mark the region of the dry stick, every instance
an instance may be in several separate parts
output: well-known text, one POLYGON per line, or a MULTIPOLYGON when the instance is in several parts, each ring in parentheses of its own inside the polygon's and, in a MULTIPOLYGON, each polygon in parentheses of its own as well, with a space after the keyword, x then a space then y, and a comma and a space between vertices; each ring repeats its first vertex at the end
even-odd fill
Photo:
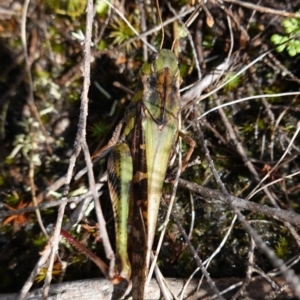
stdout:
POLYGON ((57 252, 58 248, 58 244, 60 235, 61 226, 63 219, 65 207, 67 204, 67 195, 69 190, 69 186, 72 176, 72 172, 75 166, 76 158, 79 154, 81 148, 76 145, 75 146, 74 153, 71 157, 67 175, 66 178, 64 193, 64 197, 62 198, 60 207, 59 208, 58 213, 55 230, 53 235, 53 239, 51 245, 51 251, 50 255, 48 268, 46 278, 44 283, 43 292, 43 299, 47 299, 48 294, 51 281, 52 277, 52 272, 55 256, 57 252))
MULTIPOLYGON (((83 197, 81 202, 80 203, 72 213, 70 217, 69 216, 69 221, 63 227, 63 228, 65 231, 69 231, 72 227, 76 226, 84 217, 84 213, 85 213, 93 198, 92 196, 88 197, 83 197)), ((98 193, 98 198, 101 194, 103 193, 98 193)))
POLYGON ((107 12, 107 16, 104 21, 105 22, 96 22, 94 23, 96 34, 95 32, 94 41, 94 45, 98 45, 99 43, 99 41, 103 40, 104 33, 107 28, 108 25, 112 17, 111 10, 111 8, 109 7, 107 12), (100 33, 98 30, 98 24, 101 23, 100 33))
POLYGON ((274 158, 274 146, 275 136, 277 139, 277 135, 275 135, 276 130, 277 132, 277 127, 279 130, 279 124, 283 118, 285 114, 289 111, 291 107, 293 102, 294 102, 296 98, 294 96, 294 98, 290 104, 282 111, 276 119, 276 122, 273 124, 270 139, 271 141, 269 146, 270 152, 270 157, 273 162, 274 158))
MULTIPOLYGON (((35 187, 34 178, 34 168, 33 155, 33 151, 32 149, 30 155, 29 170, 29 174, 28 174, 30 186, 31 188, 31 197, 35 207, 37 207, 37 202, 35 187)), ((49 239, 49 237, 43 223, 41 216, 40 210, 37 208, 35 210, 38 222, 41 229, 46 238, 49 239)))
MULTIPOLYGON (((32 206, 14 210, 12 211, 1 212, 0 215, 0 219, 4 218, 5 217, 18 214, 22 214, 34 211, 36 209, 42 210, 59 206, 61 203, 61 199, 58 200, 49 202, 44 202, 36 206, 32 206)), ((74 203, 76 204, 91 196, 91 192, 90 191, 78 196, 71 197, 67 199, 67 203, 74 203)), ((102 192, 99 192, 98 196, 100 196, 102 192)), ((99 186, 98 191, 100 188, 99 186)))
MULTIPOLYGON (((289 70, 271 53, 268 54, 268 59, 265 59, 265 61, 275 72, 279 72, 280 71, 282 76, 284 77, 288 76, 293 80, 300 84, 300 79, 298 78, 289 70), (270 63, 271 61, 275 64, 274 65, 270 63)), ((268 46, 266 43, 266 47, 268 46)))
MULTIPOLYGON (((82 218, 82 212, 88 204, 92 198, 91 195, 91 191, 85 194, 77 197, 68 198, 67 202, 82 202, 80 206, 73 212, 69 219, 69 222, 64 226, 64 230, 69 230, 74 224, 79 222, 82 218)), ((50 254, 50 246, 44 250, 42 255, 28 279, 24 285, 20 294, 19 299, 23 299, 31 287, 33 281, 36 276, 47 261, 50 254)), ((57 206, 61 204, 61 200, 48 203, 43 203, 38 206, 39 209, 45 209, 57 206)), ((97 190, 101 190, 102 184, 97 184, 97 190)), ((32 211, 36 207, 26 208, 26 211, 32 211)), ((98 196, 102 195, 99 191, 98 196)))
MULTIPOLYGON (((246 154, 242 145, 239 141, 234 130, 227 117, 223 109, 221 108, 220 107, 218 111, 229 134, 230 140, 232 141, 241 157, 244 163, 247 167, 253 176, 256 181, 256 182, 260 182, 260 178, 252 163, 246 154)), ((274 206, 276 206, 277 205, 271 194, 267 188, 263 188, 264 191, 271 201, 274 206)), ((217 108, 218 106, 219 108, 221 104, 219 99, 216 99, 217 108)), ((216 98, 216 94, 214 97, 216 98)))
POLYGON ((69 189, 69 185, 71 181, 73 170, 75 166, 76 159, 80 152, 81 148, 81 142, 85 137, 86 124, 88 91, 90 83, 90 45, 92 28, 93 14, 93 1, 89 0, 87 6, 86 29, 86 34, 84 48, 84 59, 83 74, 84 72, 83 88, 81 98, 80 118, 79 119, 78 130, 75 141, 74 146, 74 153, 71 157, 65 184, 64 195, 62 202, 59 208, 57 220, 55 230, 53 235, 53 239, 51 247, 51 252, 49 260, 49 265, 43 289, 43 299, 47 299, 48 294, 51 281, 52 277, 52 273, 53 265, 56 253, 58 249, 58 244, 60 236, 61 227, 63 219, 65 209, 67 202, 66 201, 69 189))
POLYGON ((25 299, 33 283, 35 278, 39 272, 45 265, 47 261, 51 251, 50 246, 43 251, 43 253, 35 267, 32 271, 30 275, 25 283, 22 288, 19 295, 18 296, 18 300, 20 300, 25 299))
MULTIPOLYGON (((214 71, 210 73, 206 76, 200 81, 199 81, 191 88, 181 97, 181 102, 182 110, 185 109, 189 108, 190 106, 195 104, 195 98, 199 97, 201 95, 202 91, 206 89, 217 81, 219 81, 222 75, 230 66, 234 60, 234 59, 230 57, 230 53, 224 62, 219 65, 214 71)), ((187 114, 191 113, 192 111, 193 110, 189 110, 187 114)), ((187 130, 189 126, 184 129, 187 130)), ((224 87, 224 84, 220 85, 224 87)), ((186 114, 186 118, 188 117, 186 114)))
MULTIPOLYGON (((26 30, 26 24, 27 12, 30 0, 26 0, 23 7, 21 27, 21 37, 26 66, 26 71, 28 79, 28 84, 29 94, 27 100, 29 106, 32 114, 34 115, 37 120, 42 131, 45 136, 47 135, 46 131, 41 120, 38 112, 34 102, 33 88, 33 84, 31 72, 31 63, 30 63, 27 51, 26 30)), ((32 162, 32 156, 33 154, 31 149, 30 162, 30 166, 29 179, 31 187, 32 200, 36 206, 36 200, 34 188, 34 166, 32 162)), ((40 213, 38 209, 36 209, 36 213, 37 219, 42 231, 47 238, 48 236, 44 227, 40 213)), ((50 154, 52 154, 52 150, 46 140, 47 149, 50 154)), ((31 129, 32 131, 32 126, 31 129)))
POLYGON ((250 244, 250 248, 248 252, 248 256, 249 258, 247 263, 248 265, 246 275, 246 277, 242 285, 232 298, 232 300, 236 300, 238 297, 243 295, 243 293, 251 281, 252 274, 254 270, 253 268, 254 258, 255 243, 253 239, 251 238, 250 244))
MULTIPOLYGON (((271 106, 265 97, 262 96, 261 99, 267 113, 269 119, 271 123, 271 128, 274 128, 275 120, 274 114, 271 110, 271 106)), ((260 82, 257 76, 256 75, 256 70, 254 70, 254 66, 253 66, 249 69, 250 73, 250 76, 252 76, 253 80, 254 83, 257 88, 259 93, 262 95, 264 94, 262 89, 259 83, 260 82)), ((273 160, 273 150, 271 147, 271 159, 273 160)), ((269 55, 271 54, 270 52, 269 55)))
MULTIPOLYGON (((232 55, 234 44, 234 39, 232 27, 231 22, 230 16, 228 15, 226 15, 227 20, 228 24, 229 31, 230 35, 230 48, 228 54, 226 58, 226 63, 230 63, 228 62, 232 61, 232 55)), ((225 70, 222 70, 221 75, 220 73, 220 77, 224 74, 225 70)))
MULTIPOLYGON (((290 143, 291 141, 291 140, 282 129, 279 129, 280 134, 282 135, 285 141, 285 142, 290 143)), ((295 157, 299 155, 300 153, 300 147, 299 147, 294 144, 291 145, 291 146, 293 150, 294 150, 298 153, 296 155, 295 153, 295 157)))
MULTIPOLYGON (((253 10, 249 19, 247 23, 248 23, 246 27, 247 32, 248 31, 250 27, 250 26, 254 21, 253 22, 254 18, 254 17, 257 12, 256 10, 253 10)), ((259 0, 257 4, 258 5, 260 4, 262 0, 259 0)))
POLYGON ((256 10, 263 13, 267 13, 281 16, 286 17, 290 17, 299 18, 300 20, 300 14, 282 11, 283 10, 278 10, 253 4, 248 2, 236 0, 222 0, 225 2, 236 4, 249 9, 256 10))
MULTIPOLYGON (((116 127, 108 143, 103 147, 93 154, 92 159, 93 157, 93 163, 94 163, 102 158, 110 152, 113 147, 114 146, 115 146, 120 136, 122 128, 124 124, 124 119, 122 119, 116 127)), ((77 173, 74 178, 76 180, 80 178, 82 176, 87 172, 87 167, 77 173)))
MULTIPOLYGON (((21 25, 21 38, 24 55, 25 59, 26 67, 26 71, 28 79, 29 85, 28 83, 29 94, 27 100, 27 102, 30 108, 31 113, 32 113, 38 122, 41 129, 45 137, 48 135, 46 129, 45 129, 34 101, 33 88, 33 83, 31 71, 31 63, 29 59, 27 51, 26 30, 26 24, 27 12, 30 0, 26 0, 23 6, 21 25)), ((48 153, 51 155, 53 152, 51 147, 46 138, 46 145, 48 153)))
MULTIPOLYGON (((166 281, 163 279, 165 279, 163 275, 160 271, 158 266, 155 265, 155 269, 154 270, 156 278, 158 284, 164 300, 170 300, 169 294, 167 289, 169 289, 171 293, 171 291, 169 287, 166 285, 166 281)), ((151 260, 154 257, 152 251, 151 253, 151 260)))
MULTIPOLYGON (((231 222, 230 226, 218 247, 217 248, 204 263, 204 264, 207 270, 208 268, 210 263, 215 256, 221 251, 227 240, 232 231, 234 226, 236 222, 237 216, 235 215, 231 222)), ((203 280, 203 276, 202 276, 198 286, 197 289, 198 290, 199 290, 203 280)))
MULTIPOLYGON (((230 42, 230 47, 226 60, 227 63, 231 61, 231 58, 234 45, 234 41, 232 29, 231 22, 229 15, 225 16, 227 17, 228 26, 230 34, 230 38, 231 44, 230 42)), ((232 220, 230 228, 224 238, 220 246, 219 245, 220 249, 218 248, 209 259, 206 265, 206 267, 207 269, 210 263, 210 262, 219 251, 221 251, 221 246, 222 248, 233 227, 236 221, 236 216, 234 216, 233 220, 232 220)), ((222 76, 224 71, 223 69, 220 76, 222 76)), ((202 282, 202 279, 201 280, 202 282)))
MULTIPOLYGON (((247 156, 241 144, 238 140, 239 140, 236 136, 236 134, 222 108, 221 109, 220 107, 219 112, 224 123, 229 133, 229 135, 232 140, 236 146, 238 151, 247 167, 254 177, 257 182, 258 182, 260 186, 266 178, 268 178, 271 173, 283 159, 289 150, 290 146, 287 148, 284 154, 278 162, 266 176, 261 180, 252 163, 247 156)), ((263 190, 272 203, 276 208, 280 208, 276 202, 273 198, 272 195, 266 186, 263 186, 261 189, 263 190)), ((290 231, 296 240, 297 241, 299 241, 300 239, 299 235, 297 234, 292 225, 286 222, 285 221, 285 225, 290 231)), ((298 133, 300 129, 299 125, 296 131, 290 144, 292 144, 298 133)), ((216 99, 216 104, 217 102, 218 106, 220 105, 220 101, 216 99)), ((253 195, 253 191, 249 196, 248 199, 253 195)), ((258 186, 254 189, 254 191, 256 190, 258 186)))
MULTIPOLYGON (((79 142, 84 154, 88 172, 89 185, 94 199, 95 207, 96 212, 98 221, 100 228, 100 236, 102 240, 106 255, 111 261, 110 265, 113 269, 114 265, 114 254, 111 246, 109 240, 106 228, 106 224, 102 212, 98 199, 98 194, 96 188, 92 165, 91 157, 88 148, 86 141, 86 123, 88 111, 88 92, 90 84, 90 67, 91 57, 90 52, 93 18, 93 1, 89 0, 87 7, 86 30, 85 44, 84 51, 85 52, 84 59, 84 78, 82 95, 81 100, 81 107, 80 122, 78 128, 78 139, 75 140, 79 142)), ((112 272, 112 269, 109 270, 112 272)))
POLYGON ((198 17, 195 33, 194 40, 195 38, 195 46, 197 54, 197 58, 199 61, 200 68, 202 72, 200 73, 206 73, 206 63, 204 57, 203 42, 203 21, 204 23, 203 19, 199 18, 198 17))
MULTIPOLYGON (((89 192, 84 195, 91 195, 89 196, 84 196, 78 197, 82 200, 83 200, 80 204, 71 215, 68 222, 64 225, 63 229, 66 231, 70 230, 73 226, 78 224, 82 219, 84 217, 84 213, 90 203, 94 198, 91 191, 89 191, 89 192)), ((97 182, 96 187, 97 192, 97 196, 96 198, 98 199, 102 193, 98 191, 102 188, 103 184, 97 182)), ((106 174, 104 174, 101 179, 102 180, 106 179, 106 174)))
MULTIPOLYGON (((36 206, 31 206, 20 209, 16 209, 13 211, 0 212, 0 219, 8 216, 18 214, 22 214, 27 212, 31 212, 38 208, 38 209, 42 210, 45 209, 59 206, 61 203, 61 199, 58 200, 49 202, 43 202, 39 204, 36 206)), ((66 181, 66 176, 64 176, 59 179, 53 184, 44 191, 39 194, 38 198, 42 196, 46 196, 52 192, 54 193, 57 189, 61 187, 66 181)), ((77 196, 71 197, 66 200, 68 204, 69 203, 73 202, 77 204, 78 203, 91 196, 92 195, 91 191, 89 191, 84 194, 77 196)), ((107 181, 107 177, 105 172, 102 177, 101 177, 99 181, 102 182, 107 181)), ((98 183, 97 184, 97 190, 99 191, 103 185, 104 184, 98 183)), ((103 192, 98 192, 98 198, 102 193, 103 192)), ((85 167, 85 172, 83 173, 86 173, 85 167)))
MULTIPOLYGON (((259 184, 255 187, 251 193, 247 198, 251 198, 259 191, 264 188, 259 188, 260 185, 268 178, 269 178, 271 173, 278 167, 290 150, 290 149, 299 133, 300 129, 300 122, 298 122, 297 125, 297 129, 289 143, 288 147, 287 147, 282 155, 278 161, 268 172, 264 177, 263 179, 259 181, 259 184)), ((274 206, 278 208, 279 207, 276 202, 274 206)), ((299 171, 298 172, 291 174, 293 175, 298 173, 299 171)), ((286 178, 287 178, 292 175, 288 175, 290 176, 286 176, 286 178)), ((293 157, 297 157, 297 154, 296 156, 293 157)), ((277 180, 273 181, 276 182, 276 181, 277 180)))
POLYGON ((94 262, 99 268, 107 279, 109 279, 110 278, 108 272, 108 266, 95 254, 80 243, 75 239, 67 232, 65 230, 61 230, 61 234, 67 241, 70 244, 76 249, 83 254, 88 258, 94 262))
MULTIPOLYGON (((292 211, 284 210, 278 208, 274 208, 266 205, 262 205, 239 198, 234 196, 230 196, 230 200, 232 204, 241 210, 247 210, 256 213, 263 214, 270 217, 274 218, 283 222, 288 222, 297 226, 300 226, 300 215, 292 211)), ((222 193, 218 191, 201 186, 195 183, 193 183, 183 179, 179 179, 179 186, 183 187, 207 200, 217 201, 221 201, 225 204, 229 205, 228 197, 222 193)))
MULTIPOLYGON (((192 36, 191 35, 189 31, 187 30, 188 26, 180 19, 178 19, 178 21, 181 25, 182 26, 181 30, 185 30, 191 47, 195 61, 195 65, 197 70, 198 75, 198 79, 199 81, 202 77, 202 75, 200 65, 195 47, 192 36)), ((170 2, 167 2, 168 7, 175 17, 177 14, 175 10, 171 5, 170 2)), ((177 39, 178 41, 178 39, 175 35, 175 39, 177 39)))
POLYGON ((215 22, 213 16, 212 16, 204 2, 203 0, 200 4, 202 8, 206 15, 206 22, 209 27, 213 27, 213 26, 215 22))
MULTIPOLYGON (((219 114, 220 114, 225 126, 229 133, 229 136, 236 146, 237 149, 247 167, 254 177, 257 182, 258 182, 260 186, 266 178, 268 178, 271 173, 276 167, 287 153, 289 149, 289 146, 286 150, 284 154, 280 160, 265 177, 261 180, 252 163, 247 156, 244 150, 242 144, 237 140, 239 140, 236 136, 236 134, 222 108, 219 109, 219 114)), ((266 195, 271 201, 273 205, 277 208, 279 208, 279 207, 268 188, 264 185, 261 189, 263 190, 266 195)), ((294 237, 296 241, 300 241, 300 238, 296 231, 290 223, 284 222, 285 225, 290 231, 294 237)), ((298 127, 297 131, 296 131, 292 140, 291 143, 293 143, 293 141, 297 135, 299 130, 300 130, 300 127, 298 127)), ((221 101, 217 100, 216 101, 219 107, 221 101)), ((249 199, 253 193, 253 191, 247 198, 249 199)), ((256 190, 258 186, 254 189, 254 191, 256 190)))
MULTIPOLYGON (((233 196, 231 196, 231 200, 236 207, 242 210, 247 210, 256 213, 261 213, 274 218, 281 221, 300 226, 300 215, 292 211, 275 208, 269 206, 247 201, 247 200, 233 196)), ((226 204, 228 204, 226 199, 222 193, 218 191, 201 186, 183 179, 179 179, 179 186, 183 187, 199 195, 205 199, 210 200, 220 201, 226 204)), ((0 214, 0 218, 3 218, 12 215, 25 213, 34 211, 37 207, 29 207, 12 211, 4 212, 0 214)), ((82 195, 66 199, 67 203, 73 202, 78 203, 91 196, 91 192, 86 192, 88 193, 82 195)), ((38 205, 39 210, 46 209, 57 206, 61 203, 61 199, 57 201, 55 201, 38 205)), ((101 185, 98 185, 98 191, 101 187, 101 185)), ((98 197, 101 193, 99 191, 98 197)))
MULTIPOLYGON (((174 213, 171 214, 171 219, 175 222, 184 238, 195 260, 198 267, 199 267, 206 278, 208 283, 219 299, 224 299, 220 293, 214 282, 207 271, 198 255, 197 251, 195 249, 189 239, 188 236, 185 231, 177 217, 176 217, 174 213)), ((162 203, 165 205, 166 205, 164 202, 162 203)))
POLYGON ((113 275, 113 271, 115 263, 115 256, 110 243, 107 232, 106 228, 106 224, 101 208, 98 198, 98 194, 96 188, 95 182, 92 165, 91 157, 89 153, 88 147, 85 140, 83 140, 81 144, 82 144, 82 148, 84 153, 85 158, 88 172, 89 185, 94 199, 95 209, 100 230, 99 231, 99 235, 102 240, 105 252, 107 257, 110 261, 110 264, 109 275, 112 279, 113 275))
MULTIPOLYGON (((236 221, 236 215, 235 215, 231 222, 230 226, 218 247, 217 248, 210 256, 209 258, 205 260, 203 264, 206 266, 206 270, 207 269, 212 259, 220 252, 227 240, 231 232, 236 221)), ((198 271, 199 269, 199 267, 197 267, 193 273, 190 276, 185 285, 183 289, 183 293, 189 284, 191 280, 198 271)), ((197 288, 197 290, 199 290, 202 283, 203 277, 204 276, 202 276, 197 288)), ((193 191, 189 190, 189 193, 192 194, 192 192, 193 191)), ((222 294, 226 292, 222 291, 221 295, 222 294)), ((215 198, 214 201, 216 200, 215 198)))
MULTIPOLYGON (((227 70, 234 60, 226 61, 218 66, 215 71, 210 74, 204 78, 204 79, 197 83, 182 96, 181 100, 183 105, 185 109, 191 105, 194 105, 195 101, 201 101, 207 98, 215 93, 226 85, 233 80, 237 78, 248 69, 253 65, 264 58, 272 50, 269 50, 262 54, 251 62, 251 63, 240 70, 233 76, 228 80, 220 85, 210 92, 202 96, 200 96, 205 87, 206 88, 210 86, 210 80, 215 82, 215 77, 220 77, 219 73, 224 71, 222 70, 227 70)), ((200 116, 198 120, 204 117, 208 112, 200 116)), ((210 110, 211 111, 218 109, 219 108, 215 108, 210 110)), ((238 57, 238 53, 236 53, 236 60, 238 57)), ((245 101, 246 97, 244 100, 238 100, 241 101, 245 101)), ((252 97, 255 98, 255 96, 252 97)))
POLYGON ((269 259, 273 266, 279 269, 283 274, 286 279, 287 283, 289 283, 294 291, 297 297, 300 297, 300 280, 296 276, 293 270, 289 270, 282 260, 277 257, 274 253, 271 248, 266 245, 258 234, 249 224, 241 213, 233 204, 231 200, 230 195, 226 189, 219 176, 215 168, 205 141, 201 130, 199 124, 195 124, 198 130, 200 140, 200 144, 201 144, 210 168, 212 172, 219 187, 226 198, 230 206, 234 213, 235 213, 245 229, 251 236, 254 240, 256 244, 265 254, 269 259))
POLYGON ((279 288, 277 284, 262 270, 255 264, 253 264, 253 271, 255 271, 257 273, 269 283, 274 290, 279 290, 279 288))
MULTIPOLYGON (((236 25, 239 29, 242 34, 243 34, 247 41, 251 40, 250 39, 250 37, 248 33, 245 29, 240 23, 237 17, 236 18, 232 11, 230 7, 230 9, 228 9, 223 5, 218 5, 220 8, 221 9, 226 13, 228 19, 229 16, 233 21, 234 21, 236 25)), ((231 32, 231 27, 230 30, 231 32)))
MULTIPOLYGON (((141 22, 140 27, 142 32, 146 31, 147 27, 146 26, 145 6, 144 3, 145 5, 144 1, 138 1, 139 9, 141 17, 141 22)), ((143 45, 143 60, 147 62, 148 56, 147 46, 144 42, 143 45)))
MULTIPOLYGON (((164 40, 165 34, 164 29, 165 28, 161 27, 161 33, 162 35, 159 49, 160 51, 163 47, 164 40)), ((156 5, 158 13, 158 15, 159 23, 162 24, 162 18, 160 9, 158 0, 156 0, 156 5)), ((170 49, 173 50, 173 49, 174 48, 170 49)))
MULTIPOLYGON (((199 116, 197 120, 203 119, 204 117, 214 111, 218 110, 223 107, 229 106, 233 104, 239 103, 250 100, 259 99, 262 97, 268 98, 281 97, 297 95, 300 95, 300 92, 298 91, 296 92, 292 92, 280 93, 272 94, 256 95, 243 98, 224 103, 214 107, 199 116)), ((215 93, 216 89, 208 93, 200 97, 200 100, 202 100, 208 96, 209 96, 215 93)), ((218 90, 219 90, 219 86, 217 89, 218 90)), ((224 86, 224 84, 221 85, 224 86)), ((190 105, 190 103, 187 104, 190 105)))
POLYGON ((191 239, 194 232, 195 220, 195 208, 193 195, 190 191, 189 193, 190 203, 190 211, 191 211, 190 213, 191 217, 189 229, 189 233, 188 235, 189 239, 191 239))
POLYGON ((162 23, 163 24, 158 25, 151 29, 143 33, 138 34, 137 36, 130 39, 126 42, 120 45, 120 47, 139 39, 146 37, 160 30, 161 30, 161 28, 166 26, 171 23, 172 23, 177 20, 180 19, 194 11, 195 9, 196 8, 192 7, 181 13, 176 15, 176 16, 169 19, 162 23))
MULTIPOLYGON (((202 100, 214 93, 215 91, 205 95, 205 97, 198 99, 197 98, 201 96, 202 91, 209 87, 213 83, 220 78, 220 74, 226 70, 228 70, 233 61, 232 60, 228 61, 226 60, 217 67, 214 71, 210 73, 201 80, 194 84, 194 86, 184 93, 184 94, 181 98, 182 108, 186 109, 188 105, 194 104, 194 100, 196 99, 198 100, 202 100)), ((222 84, 220 88, 217 89, 221 88, 229 82, 225 82, 227 83, 222 84)), ((239 73, 236 75, 238 76, 241 74, 239 73)))

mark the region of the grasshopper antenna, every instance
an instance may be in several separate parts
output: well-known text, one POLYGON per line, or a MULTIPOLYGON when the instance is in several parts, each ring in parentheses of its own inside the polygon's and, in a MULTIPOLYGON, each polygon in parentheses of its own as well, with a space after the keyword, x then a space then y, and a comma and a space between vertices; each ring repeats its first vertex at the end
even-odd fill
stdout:
POLYGON ((163 46, 164 40, 164 31, 162 19, 161 13, 159 8, 159 4, 158 0, 156 0, 156 5, 158 10, 158 14, 161 26, 162 26, 161 28, 162 34, 162 38, 159 50, 161 50, 163 46))

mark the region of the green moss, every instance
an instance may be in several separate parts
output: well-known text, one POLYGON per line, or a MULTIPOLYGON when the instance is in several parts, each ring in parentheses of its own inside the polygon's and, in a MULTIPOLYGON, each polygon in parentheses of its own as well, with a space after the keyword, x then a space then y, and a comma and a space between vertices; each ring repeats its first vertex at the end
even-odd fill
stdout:
MULTIPOLYGON (((275 45, 277 45, 276 50, 278 52, 283 52, 285 49, 291 57, 295 56, 300 53, 300 41, 299 37, 300 33, 300 20, 295 18, 287 18, 282 22, 282 26, 283 26, 286 34, 285 35, 277 34, 273 34, 271 37, 271 42, 275 45)), ((300 10, 298 10, 297 13, 300 13, 300 10)))

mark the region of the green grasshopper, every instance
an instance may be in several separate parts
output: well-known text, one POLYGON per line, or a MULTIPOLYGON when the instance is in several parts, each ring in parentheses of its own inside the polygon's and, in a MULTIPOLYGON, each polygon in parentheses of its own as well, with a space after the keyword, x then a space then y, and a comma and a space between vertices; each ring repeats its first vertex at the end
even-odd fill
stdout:
MULTIPOLYGON (((145 285, 150 262, 150 255, 155 234, 158 211, 162 192, 163 183, 165 178, 170 156, 179 134, 190 144, 190 148, 182 168, 184 169, 195 147, 195 142, 183 134, 179 130, 180 94, 179 95, 180 77, 177 59, 173 52, 162 48, 149 62, 144 63, 140 71, 140 86, 127 109, 122 123, 124 127, 119 137, 117 133, 113 138, 119 140, 112 149, 108 162, 108 182, 115 218, 116 244, 116 255, 115 278, 129 280, 132 276, 132 291, 133 299, 144 299, 145 285)), ((120 132, 120 126, 117 131, 120 132)))

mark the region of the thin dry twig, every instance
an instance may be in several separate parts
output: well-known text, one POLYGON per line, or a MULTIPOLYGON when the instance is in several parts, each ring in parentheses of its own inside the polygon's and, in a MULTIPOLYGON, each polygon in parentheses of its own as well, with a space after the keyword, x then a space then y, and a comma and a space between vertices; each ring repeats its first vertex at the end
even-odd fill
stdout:
POLYGON ((84 49, 84 64, 83 71, 84 75, 83 88, 81 98, 81 106, 78 130, 75 141, 74 146, 74 152, 70 160, 68 171, 66 178, 65 187, 61 204, 59 208, 56 225, 54 233, 51 247, 51 251, 48 268, 43 290, 43 299, 47 298, 52 277, 52 272, 54 260, 57 251, 61 228, 65 209, 67 202, 66 201, 69 189, 69 184, 70 184, 76 159, 80 152, 81 148, 81 141, 85 140, 86 122, 87 113, 88 93, 90 82, 90 49, 92 28, 93 14, 93 1, 89 0, 87 6, 86 31, 84 49))
POLYGON ((38 207, 37 206, 37 201, 35 189, 34 178, 34 169, 33 154, 33 150, 31 150, 30 160, 29 167, 29 174, 28 174, 30 186, 31 188, 31 196, 35 207, 37 207, 35 210, 38 222, 41 229, 43 233, 47 239, 49 238, 47 232, 45 228, 42 220, 40 211, 38 207))
POLYGON ((45 265, 48 260, 51 251, 50 247, 47 247, 43 252, 42 256, 40 258, 35 267, 31 272, 30 275, 27 280, 24 284, 18 296, 18 300, 21 300, 26 299, 28 293, 30 289, 31 288, 35 278, 40 271, 45 265))
POLYGON ((236 0, 222 0, 225 2, 239 5, 243 7, 258 11, 264 13, 276 15, 284 17, 287 17, 292 18, 292 17, 300 19, 300 14, 288 12, 280 10, 278 10, 262 6, 253 4, 248 2, 236 0))
POLYGON ((172 214, 171 215, 171 219, 175 222, 184 238, 197 264, 197 265, 200 269, 204 275, 207 280, 207 281, 211 288, 214 292, 218 299, 224 299, 214 282, 211 278, 209 274, 204 266, 202 261, 198 255, 197 251, 196 251, 186 233, 180 222, 174 213, 172 214))
POLYGON ((106 224, 102 211, 100 204, 98 200, 98 195, 95 183, 91 159, 86 141, 82 141, 82 147, 85 157, 88 173, 89 184, 94 200, 95 209, 100 229, 99 232, 100 237, 102 240, 105 252, 107 257, 110 261, 110 265, 109 274, 112 279, 113 275, 113 271, 115 263, 115 256, 110 243, 106 228, 106 224))
MULTIPOLYGON (((40 117, 38 110, 35 104, 34 98, 33 87, 33 82, 32 78, 31 69, 32 59, 29 59, 28 53, 27 50, 26 27, 27 13, 30 0, 26 0, 23 6, 21 25, 21 38, 23 49, 26 67, 26 71, 28 79, 29 84, 28 85, 29 92, 28 93, 27 102, 30 108, 31 112, 34 116, 38 122, 41 129, 45 137, 47 137, 47 132, 40 117)), ((48 153, 51 155, 53 151, 50 145, 47 140, 45 138, 48 153)))
POLYGON ((287 283, 291 285, 291 287, 294 291, 298 298, 300 295, 300 279, 296 276, 294 271, 289 269, 283 261, 277 257, 270 247, 265 244, 262 239, 254 229, 250 225, 240 211, 232 202, 229 194, 221 180, 214 166, 213 162, 211 158, 202 133, 198 124, 195 125, 198 126, 198 132, 202 147, 209 165, 211 172, 212 172, 219 187, 226 198, 231 208, 236 215, 246 231, 251 235, 256 244, 260 249, 268 258, 270 262, 274 267, 279 269, 282 273, 286 279, 287 283))
POLYGON ((251 237, 250 241, 250 245, 248 253, 248 261, 247 263, 248 265, 245 279, 242 285, 232 298, 232 300, 236 300, 239 297, 243 295, 243 293, 251 281, 252 274, 254 270, 253 268, 254 258, 255 243, 253 239, 251 237))

